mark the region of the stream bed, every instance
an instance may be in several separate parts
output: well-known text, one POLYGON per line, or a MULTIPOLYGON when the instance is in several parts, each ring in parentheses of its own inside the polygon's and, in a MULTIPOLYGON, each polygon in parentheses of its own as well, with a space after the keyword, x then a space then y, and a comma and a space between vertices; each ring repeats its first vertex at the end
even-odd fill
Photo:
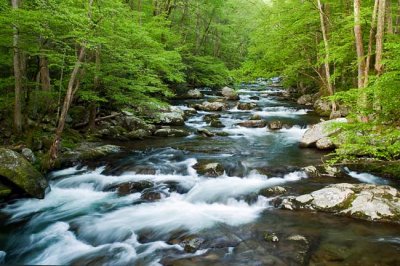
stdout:
MULTIPOLYGON (((364 173, 354 173, 346 178, 310 178, 300 168, 311 165, 321 164, 321 159, 326 153, 311 149, 299 149, 298 144, 308 125, 318 122, 320 118, 310 110, 284 100, 281 89, 260 84, 244 85, 240 91, 241 102, 252 102, 258 105, 254 110, 246 111, 238 110, 231 102, 229 110, 221 112, 221 121, 225 127, 217 129, 211 127, 202 119, 210 112, 199 112, 188 120, 184 128, 192 132, 190 136, 182 138, 158 138, 128 143, 119 143, 123 148, 121 152, 98 161, 54 172, 49 174, 51 190, 44 200, 21 199, 4 206, 0 211, 0 264, 81 265, 363 265, 400 265, 400 226, 368 222, 321 213, 303 212, 292 212, 276 208, 275 198, 261 195, 259 191, 268 187, 283 186, 294 196, 316 190, 333 183, 387 183, 398 188, 398 184, 364 173), (236 125, 257 114, 267 121, 279 120, 291 126, 277 131, 266 128, 247 128, 236 125), (198 174, 194 166, 199 163, 220 163, 226 171, 218 177, 208 177, 198 174), (200 127, 225 132, 227 136, 205 137, 195 133, 200 127), (130 183, 146 187, 140 192, 131 192, 130 183)), ((184 109, 189 105, 203 100, 175 101, 176 106, 184 109)), ((209 100, 217 98, 211 91, 203 91, 209 100)))

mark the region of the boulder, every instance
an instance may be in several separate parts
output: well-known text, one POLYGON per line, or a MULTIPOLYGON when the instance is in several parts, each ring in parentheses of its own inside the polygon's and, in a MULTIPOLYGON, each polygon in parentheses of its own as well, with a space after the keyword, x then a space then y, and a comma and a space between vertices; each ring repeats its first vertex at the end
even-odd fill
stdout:
POLYGON ((186 119, 197 114, 197 110, 193 108, 188 108, 184 110, 183 109, 185 119, 186 119))
POLYGON ((315 112, 321 116, 329 117, 331 115, 332 107, 332 103, 330 100, 322 99, 318 99, 314 104, 314 108, 315 112))
POLYGON ((190 99, 200 99, 204 97, 202 93, 197 89, 192 89, 194 90, 189 90, 187 93, 187 98, 190 99))
POLYGON ((194 105, 194 108, 198 110, 207 111, 224 111, 227 109, 227 105, 226 103, 218 102, 203 102, 202 104, 198 104, 194 105))
POLYGON ((235 101, 240 99, 240 98, 237 92, 233 89, 228 87, 224 87, 221 92, 225 99, 226 98, 228 100, 235 101))
POLYGON ((197 133, 205 137, 214 137, 215 135, 215 134, 206 129, 202 128, 204 129, 199 129, 198 128, 197 133))
POLYGON ((328 150, 335 149, 335 145, 331 139, 327 137, 323 137, 325 138, 319 139, 316 143, 316 145, 317 149, 322 150, 328 150))
POLYGON ((262 117, 259 115, 255 114, 251 116, 250 119, 251 120, 262 120, 262 117))
POLYGON ((198 237, 189 237, 181 242, 180 245, 181 246, 183 247, 185 252, 190 253, 194 253, 198 250, 199 250, 201 246, 205 241, 205 239, 198 237))
POLYGON ((339 118, 339 119, 330 120, 319 123, 313 126, 305 132, 300 142, 300 146, 303 147, 310 147, 315 146, 317 142, 321 139, 329 137, 336 133, 340 132, 340 128, 335 127, 333 123, 347 123, 347 119, 343 118, 339 118))
POLYGON ((309 106, 313 105, 313 95, 309 94, 305 95, 302 95, 297 101, 298 104, 303 105, 309 106))
POLYGON ((151 188, 155 185, 151 182, 147 181, 141 181, 139 182, 129 182, 116 185, 113 186, 106 189, 107 190, 116 190, 117 192, 120 196, 124 196, 135 193, 140 192, 141 192, 146 189, 151 188))
POLYGON ((162 129, 158 129, 154 134, 155 136, 160 137, 184 137, 189 136, 189 133, 186 131, 181 129, 165 128, 160 128, 162 129))
POLYGON ((171 106, 168 110, 159 114, 158 115, 157 124, 166 125, 176 126, 180 126, 184 125, 184 111, 177 107, 171 106))
POLYGON ((213 120, 216 120, 222 117, 221 116, 220 114, 207 114, 203 117, 203 121, 204 121, 208 123, 209 123, 213 120))
POLYGON ((237 105, 237 109, 240 110, 251 110, 257 107, 257 104, 253 103, 240 103, 237 105))
POLYGON ((21 153, 30 163, 34 164, 36 162, 36 158, 32 150, 28 148, 23 148, 21 152, 21 153))
POLYGON ((283 128, 283 123, 281 121, 275 120, 277 121, 272 121, 268 123, 268 128, 271 130, 279 130, 283 128))
POLYGON ((0 148, 0 176, 26 193, 31 196, 40 199, 44 198, 45 192, 48 185, 47 181, 42 174, 37 171, 23 156, 11 150, 0 148))
POLYGON ((131 140, 139 140, 143 139, 152 135, 151 132, 143 129, 137 129, 139 130, 134 130, 128 133, 127 134, 126 136, 131 140))
POLYGON ((308 166, 301 169, 306 173, 308 177, 317 178, 315 177, 320 177, 321 175, 317 168, 314 166, 308 166))
POLYGON ((214 119, 216 120, 212 120, 210 123, 210 126, 216 128, 223 128, 226 126, 218 119, 214 119))
POLYGON ((198 174, 209 177, 215 177, 222 176, 224 173, 224 168, 221 164, 217 163, 198 163, 192 167, 195 169, 196 169, 198 174))
POLYGON ((400 223, 400 194, 398 190, 389 186, 366 184, 352 184, 343 183, 339 184, 334 184, 308 194, 303 195, 296 197, 290 197, 284 200, 282 204, 284 208, 295 210, 303 209, 308 210, 315 210, 337 214, 365 220, 385 222, 400 223))
POLYGON ((236 124, 242 127, 253 128, 262 128, 266 126, 267 125, 266 121, 262 120, 248 120, 250 121, 246 121, 236 124))
POLYGON ((282 195, 286 193, 287 191, 284 187, 278 186, 274 186, 276 187, 265 188, 261 190, 260 189, 259 195, 261 195, 267 197, 273 197, 282 195))

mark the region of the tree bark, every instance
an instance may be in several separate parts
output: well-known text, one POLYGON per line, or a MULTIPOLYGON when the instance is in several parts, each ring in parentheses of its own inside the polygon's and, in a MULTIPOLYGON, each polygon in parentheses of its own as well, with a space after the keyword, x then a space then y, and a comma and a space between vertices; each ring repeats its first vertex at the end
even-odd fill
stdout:
POLYGON ((365 65, 364 50, 362 34, 361 21, 361 15, 360 10, 361 0, 354 0, 354 31, 356 43, 357 58, 358 68, 358 87, 359 89, 364 88, 365 70, 365 65))
POLYGON ((387 29, 387 33, 392 34, 394 33, 393 27, 393 23, 392 8, 391 0, 388 0, 386 3, 386 15, 387 29))
MULTIPOLYGON (((324 9, 322 5, 320 0, 317 0, 320 17, 321 27, 323 38, 325 50, 325 55, 324 64, 326 81, 326 85, 329 95, 332 96, 334 95, 334 91, 333 86, 331 80, 330 68, 329 61, 329 45, 326 26, 325 23, 324 13, 324 9)), ((336 111, 336 104, 333 100, 332 103, 332 111, 336 111)))
POLYGON ((376 42, 376 56, 375 69, 378 75, 381 75, 383 72, 382 58, 383 56, 383 43, 385 24, 385 16, 386 4, 386 0, 379 0, 378 15, 377 27, 376 42))
POLYGON ((374 37, 376 33, 376 22, 379 0, 375 0, 374 7, 372 15, 371 25, 369 37, 368 49, 365 66, 364 79, 364 87, 367 87, 369 82, 369 77, 370 61, 371 61, 373 45, 374 37))
MULTIPOLYGON (((96 71, 94 78, 94 90, 96 93, 99 89, 100 85, 100 79, 99 75, 101 63, 100 52, 101 54, 100 47, 99 45, 96 49, 95 55, 95 59, 96 71)), ((92 132, 95 128, 96 124, 97 108, 97 104, 94 102, 92 102, 89 107, 90 111, 89 112, 89 117, 88 130, 92 132)))
POLYGON ((41 55, 39 58, 40 75, 40 79, 41 87, 43 91, 50 91, 51 89, 51 83, 49 69, 48 64, 48 60, 46 56, 41 55))
MULTIPOLYGON (((20 134, 22 131, 22 79, 21 60, 21 56, 19 46, 19 29, 15 24, 13 27, 13 63, 15 83, 15 87, 14 118, 14 129, 16 134, 20 134)), ((14 10, 18 10, 20 4, 19 0, 12 0, 12 7, 14 10)))
POLYGON ((395 25, 396 25, 395 29, 395 33, 398 34, 400 34, 400 0, 399 0, 397 6, 397 10, 396 21, 395 25))

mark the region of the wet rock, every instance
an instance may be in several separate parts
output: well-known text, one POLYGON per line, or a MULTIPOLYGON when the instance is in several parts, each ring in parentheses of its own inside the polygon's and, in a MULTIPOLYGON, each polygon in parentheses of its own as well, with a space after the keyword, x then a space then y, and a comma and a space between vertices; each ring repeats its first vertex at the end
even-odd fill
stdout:
POLYGON ((325 138, 319 139, 316 143, 316 145, 317 149, 322 150, 330 150, 335 149, 336 146, 335 145, 331 139, 327 137, 323 137, 325 138))
POLYGON ((267 125, 266 121, 262 120, 251 120, 243 122, 236 124, 242 127, 253 128, 262 128, 266 126, 267 125))
POLYGON ((148 131, 143 129, 137 129, 139 130, 135 130, 128 133, 127 134, 126 136, 131 140, 140 140, 145 138, 151 136, 151 132, 148 131))
POLYGON ((212 120, 210 123, 210 126, 216 128, 223 128, 226 126, 218 119, 214 119, 216 120, 212 120))
POLYGON ((339 118, 341 119, 337 119, 325 121, 317 124, 313 126, 305 132, 300 142, 300 146, 303 147, 310 147, 315 146, 317 142, 321 139, 329 137, 340 131, 340 128, 334 126, 335 123, 347 123, 347 119, 343 118, 339 118))
POLYGON ((268 123, 268 128, 271 130, 279 130, 283 128, 283 123, 280 121, 279 121, 275 120, 277 121, 272 121, 268 123))
POLYGON ((44 198, 45 191, 48 186, 47 180, 21 155, 11 150, 0 148, 0 176, 4 178, 9 182, 28 194, 33 197, 41 199, 44 198))
POLYGON ((279 242, 279 238, 277 237, 275 233, 271 233, 267 232, 264 236, 264 240, 268 242, 279 242))
POLYGON ((251 120, 262 120, 262 117, 259 115, 255 114, 251 116, 250 119, 251 120))
POLYGON ((205 241, 205 239, 198 237, 191 237, 182 241, 180 244, 184 249, 185 252, 190 253, 194 253, 199 250, 201 246, 205 241))
POLYGON ((237 92, 233 89, 228 87, 224 87, 221 92, 225 99, 226 98, 228 100, 235 101, 240 99, 240 98, 237 92))
POLYGON ((292 235, 288 237, 287 240, 294 241, 300 241, 308 244, 308 242, 307 238, 301 235, 292 235))
POLYGON ((260 100, 260 97, 256 96, 252 96, 248 99, 253 100, 260 100))
POLYGON ((257 107, 257 104, 253 103, 240 103, 237 105, 237 109, 240 110, 251 110, 257 107))
POLYGON ((221 116, 220 114, 207 114, 203 117, 203 121, 204 121, 208 123, 209 123, 213 120, 216 120, 222 117, 221 116))
POLYGON ((186 119, 193 116, 197 114, 197 110, 193 108, 188 108, 183 111, 184 113, 184 115, 185 119, 186 119))
POLYGON ((337 167, 326 165, 325 164, 324 169, 325 172, 328 176, 337 177, 341 174, 341 170, 337 167))
POLYGON ((177 107, 171 106, 168 110, 159 114, 158 115, 157 123, 163 125, 180 126, 184 125, 184 113, 181 109, 177 107))
POLYGON ((122 126, 129 131, 133 131, 142 129, 145 130, 149 130, 150 125, 148 124, 143 120, 139 118, 132 115, 131 114, 130 112, 126 111, 124 111, 126 115, 118 117, 117 125, 121 125, 122 126))
POLYGON ((106 189, 107 190, 112 190, 116 189, 118 194, 121 196, 125 196, 131 194, 141 192, 146 189, 151 188, 155 185, 151 182, 147 181, 141 181, 139 182, 130 182, 116 185, 106 189))
POLYGON ((317 168, 314 166, 308 166, 301 169, 306 173, 308 177, 315 178, 320 177, 321 175, 317 168))
POLYGON ((119 152, 122 149, 118 146, 114 145, 104 145, 97 147, 89 147, 85 148, 84 144, 77 150, 78 154, 80 151, 79 158, 81 160, 91 160, 103 157, 112 154, 119 152))
POLYGON ((215 134, 206 129, 202 128, 204 129, 199 129, 198 128, 197 133, 205 137, 214 137, 215 135, 215 134))
POLYGON ((34 164, 36 162, 36 158, 32 150, 28 148, 23 148, 25 149, 22 149, 21 153, 30 163, 34 164))
POLYGON ((162 128, 158 130, 154 133, 155 136, 160 137, 184 137, 189 136, 189 133, 187 131, 180 129, 166 128, 162 128))
POLYGON ((367 184, 351 184, 343 183, 331 185, 317 191, 297 197, 290 197, 285 199, 284 203, 290 206, 291 209, 300 209, 315 210, 348 216, 355 218, 373 221, 389 222, 400 223, 400 194, 397 189, 389 186, 383 186, 367 184))
POLYGON ((284 187, 278 186, 274 186, 276 187, 265 188, 261 190, 260 189, 259 195, 261 195, 267 197, 273 197, 282 195, 286 193, 287 191, 284 187))
POLYGON ((142 192, 141 199, 147 201, 152 201, 150 202, 161 200, 162 198, 163 193, 159 192, 161 191, 156 191, 146 190, 142 192))
POLYGON ((202 104, 198 104, 194 105, 194 108, 198 110, 207 111, 225 111, 227 108, 227 104, 222 102, 203 102, 202 104))
POLYGON ((198 174, 209 177, 216 177, 221 176, 223 175, 225 170, 223 166, 221 164, 217 163, 198 163, 192 167, 195 169, 196 169, 198 174))
POLYGON ((197 89, 192 89, 194 90, 189 90, 187 93, 187 98, 190 99, 200 99, 204 97, 202 93, 197 89))
POLYGON ((216 135, 222 137, 226 137, 230 135, 229 133, 223 131, 219 131, 215 133, 216 135))
POLYGON ((309 94, 305 95, 302 95, 297 101, 298 104, 303 105, 309 106, 313 105, 313 95, 309 94))

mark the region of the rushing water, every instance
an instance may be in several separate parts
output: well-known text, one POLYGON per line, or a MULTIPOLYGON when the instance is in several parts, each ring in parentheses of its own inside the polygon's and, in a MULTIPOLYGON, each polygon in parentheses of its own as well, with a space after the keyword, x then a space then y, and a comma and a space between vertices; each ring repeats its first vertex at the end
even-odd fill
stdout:
MULTIPOLYGON (((319 118, 308 110, 282 100, 277 89, 261 86, 244 86, 241 92, 241 102, 254 102, 258 107, 252 111, 240 111, 233 106, 227 111, 221 113, 221 120, 225 127, 219 130, 230 134, 225 137, 206 138, 195 134, 185 138, 155 139, 123 144, 125 150, 100 162, 94 162, 50 173, 51 189, 44 200, 22 199, 5 206, 1 211, 2 228, 0 232, 0 263, 16 264, 87 265, 297 265, 303 264, 390 265, 400 265, 400 230, 398 226, 372 223, 317 213, 290 212, 274 208, 274 198, 267 198, 258 194, 261 189, 279 185, 284 186, 294 195, 311 191, 332 183, 343 182, 388 184, 387 180, 364 173, 358 173, 348 170, 349 177, 345 179, 325 178, 308 178, 300 167, 319 163, 324 154, 315 150, 298 148, 298 142, 308 125, 317 122, 319 118), (292 126, 288 129, 273 131, 263 128, 250 129, 237 126, 238 122, 249 119, 254 113, 269 121, 278 119, 292 126), (116 188, 127 183, 148 181, 154 186, 143 191, 158 193, 162 197, 154 202, 143 198, 141 193, 119 193, 116 188), (199 175, 193 167, 197 162, 220 162, 225 167, 225 174, 216 178, 209 178, 199 175), (202 240, 200 248, 194 253, 186 252, 180 242, 191 237, 202 240), (276 243, 265 241, 264 236, 268 233, 275 233, 281 240, 276 243), (287 239, 296 235, 304 236, 307 240, 291 241, 287 239)), ((200 112, 187 121, 186 128, 194 133, 198 128, 209 127, 202 119, 208 112, 200 112)), ((175 102, 184 110, 191 101, 175 102)))

